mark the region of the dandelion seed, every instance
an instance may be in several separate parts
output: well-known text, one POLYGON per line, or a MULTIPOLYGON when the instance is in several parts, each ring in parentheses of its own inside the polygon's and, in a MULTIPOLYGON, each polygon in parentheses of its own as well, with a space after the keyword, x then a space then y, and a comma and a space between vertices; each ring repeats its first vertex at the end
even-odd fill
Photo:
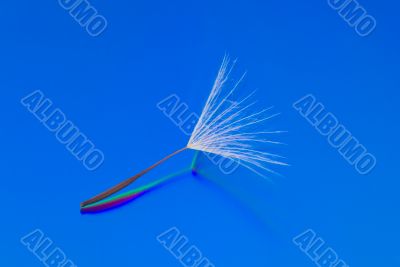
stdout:
POLYGON ((104 192, 80 204, 82 208, 86 206, 102 200, 126 187, 140 177, 172 157, 188 149, 211 153, 237 161, 243 166, 265 178, 265 172, 276 173, 268 166, 273 165, 288 165, 280 160, 282 157, 276 154, 267 152, 260 147, 267 145, 276 145, 282 143, 266 138, 271 135, 282 133, 282 131, 263 131, 263 123, 275 117, 280 114, 270 114, 272 107, 253 112, 255 102, 249 102, 254 92, 240 100, 235 99, 235 93, 245 74, 226 92, 229 81, 229 77, 234 67, 235 61, 231 65, 228 57, 225 57, 220 68, 212 89, 197 123, 186 146, 176 151, 139 173, 104 192))

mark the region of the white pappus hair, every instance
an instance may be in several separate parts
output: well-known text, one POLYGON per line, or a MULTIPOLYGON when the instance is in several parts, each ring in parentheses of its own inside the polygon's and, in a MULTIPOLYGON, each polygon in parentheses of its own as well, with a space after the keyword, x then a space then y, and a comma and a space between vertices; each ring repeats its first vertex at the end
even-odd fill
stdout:
POLYGON ((251 102, 250 100, 254 92, 238 101, 234 101, 234 94, 245 75, 245 73, 230 89, 226 90, 228 80, 235 63, 230 64, 229 58, 225 56, 215 81, 213 87, 191 136, 187 146, 190 149, 211 153, 238 161, 240 164, 261 176, 265 177, 263 172, 265 171, 277 174, 268 167, 272 164, 283 165, 288 165, 280 160, 281 156, 264 151, 263 144, 283 144, 266 138, 273 134, 278 134, 284 131, 265 131, 263 126, 265 122, 280 114, 270 114, 272 107, 255 111, 251 110, 256 102, 251 102))

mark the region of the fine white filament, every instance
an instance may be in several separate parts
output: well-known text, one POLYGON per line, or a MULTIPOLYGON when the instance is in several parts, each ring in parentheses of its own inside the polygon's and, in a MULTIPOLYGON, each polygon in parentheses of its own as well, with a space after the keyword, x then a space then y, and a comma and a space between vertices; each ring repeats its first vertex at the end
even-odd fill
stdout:
POLYGON ((256 111, 252 111, 255 102, 251 102, 252 93, 238 101, 233 101, 235 92, 245 75, 243 76, 227 90, 229 77, 235 63, 230 64, 229 58, 225 57, 220 68, 212 89, 197 123, 192 133, 189 141, 187 147, 196 150, 215 154, 238 161, 240 164, 261 176, 265 177, 264 171, 276 173, 267 166, 272 164, 283 165, 288 165, 280 160, 281 156, 271 153, 265 152, 265 144, 282 144, 267 138, 271 134, 283 133, 281 131, 265 131, 263 127, 263 123, 279 114, 269 114, 272 107, 256 111))

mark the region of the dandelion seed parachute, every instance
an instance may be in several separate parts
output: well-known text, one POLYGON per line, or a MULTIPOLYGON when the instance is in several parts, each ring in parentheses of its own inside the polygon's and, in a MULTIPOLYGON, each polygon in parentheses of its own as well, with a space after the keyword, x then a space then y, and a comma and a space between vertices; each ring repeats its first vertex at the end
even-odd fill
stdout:
POLYGON ((276 173, 267 166, 270 165, 288 165, 280 160, 281 156, 267 152, 260 146, 268 144, 281 144, 266 137, 275 134, 281 133, 281 131, 266 131, 261 127, 264 122, 278 115, 279 114, 268 114, 272 108, 268 108, 257 111, 252 111, 256 102, 250 102, 253 93, 237 101, 234 96, 240 83, 244 77, 244 75, 230 88, 227 90, 229 78, 235 64, 230 64, 228 57, 225 57, 220 68, 212 89, 197 123, 186 146, 176 151, 139 173, 104 192, 88 200, 81 203, 82 210, 87 206, 102 200, 119 191, 127 186, 148 172, 172 157, 188 149, 216 154, 220 156, 238 161, 242 165, 261 176, 265 177, 264 172, 276 173))

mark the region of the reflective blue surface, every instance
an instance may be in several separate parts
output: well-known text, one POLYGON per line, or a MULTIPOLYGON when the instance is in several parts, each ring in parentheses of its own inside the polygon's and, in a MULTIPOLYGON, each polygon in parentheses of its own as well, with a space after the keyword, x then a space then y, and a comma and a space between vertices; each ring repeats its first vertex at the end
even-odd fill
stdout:
MULTIPOLYGON (((361 37, 324 1, 198 1, 91 1, 92 5, 108 20, 108 27, 99 37, 92 37, 55 1, 23 1, 3 3, 0 9, 1 49, 0 104, 1 170, 0 199, 2 203, 0 255, 2 267, 43 266, 42 262, 21 243, 20 239, 38 228, 78 266, 183 266, 158 240, 157 236, 174 226, 216 266, 297 266, 318 266, 291 240, 310 228, 350 266, 400 266, 398 243, 400 236, 399 202, 398 137, 399 41, 398 20, 399 2, 359 0, 377 22, 377 28, 368 37, 361 37), (204 158, 199 158, 198 176, 188 174, 117 209, 94 215, 83 215, 78 211, 80 202, 125 179, 186 144, 188 139, 155 105, 173 92, 189 106, 190 111, 200 113, 225 52, 238 59, 237 73, 249 72, 241 88, 245 95, 258 88, 256 95, 261 106, 273 106, 282 115, 269 123, 271 129, 288 130, 278 138, 288 144, 278 151, 287 157, 290 167, 277 169, 285 178, 271 175, 269 182, 242 169, 227 177, 204 158), (378 159, 375 169, 369 175, 360 175, 291 105, 310 92, 378 159), (35 90, 40 90, 105 154, 104 163, 97 171, 89 172, 19 100, 35 90)), ((194 152, 187 151, 138 181, 139 186, 190 165, 194 152)))

